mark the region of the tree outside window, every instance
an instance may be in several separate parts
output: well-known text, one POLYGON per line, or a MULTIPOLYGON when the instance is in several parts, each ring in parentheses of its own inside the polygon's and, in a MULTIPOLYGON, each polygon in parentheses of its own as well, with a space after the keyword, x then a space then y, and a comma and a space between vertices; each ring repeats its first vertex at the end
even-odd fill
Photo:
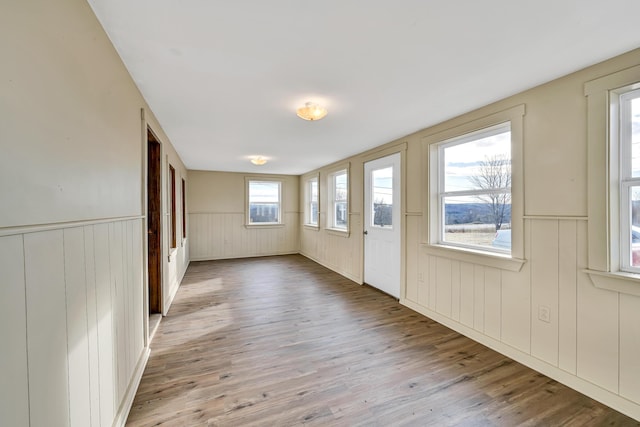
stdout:
POLYGON ((464 135, 441 143, 438 149, 440 176, 438 197, 442 218, 440 224, 440 243, 503 252, 511 252, 511 139, 510 124, 506 123, 464 135))

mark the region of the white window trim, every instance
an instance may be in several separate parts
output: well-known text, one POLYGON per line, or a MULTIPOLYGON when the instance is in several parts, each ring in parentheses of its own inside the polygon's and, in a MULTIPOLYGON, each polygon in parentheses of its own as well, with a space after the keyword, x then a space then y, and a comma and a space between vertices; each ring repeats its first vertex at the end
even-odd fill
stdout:
POLYGON ((275 228, 284 227, 285 224, 283 219, 284 215, 284 181, 281 179, 269 177, 255 176, 245 176, 245 228, 275 228), (279 209, 278 222, 260 223, 251 223, 250 219, 249 186, 251 181, 264 182, 275 182, 279 184, 279 209))
POLYGON ((303 226, 308 229, 319 230, 320 226, 320 214, 321 210, 320 195, 321 188, 320 179, 319 173, 316 173, 312 175, 305 176, 303 181, 304 183, 304 187, 303 198, 304 202, 303 213, 303 226), (318 216, 316 224, 308 222, 310 213, 310 182, 315 180, 317 184, 317 193, 318 197, 317 204, 318 216))
POLYGON ((521 104, 505 110, 458 125, 422 138, 423 178, 424 185, 423 210, 424 225, 422 228, 421 245, 429 254, 451 258, 512 271, 519 271, 524 263, 524 235, 523 152, 523 119, 525 112, 525 105, 521 104), (511 190, 512 209, 511 213, 512 245, 511 254, 497 253, 469 248, 438 244, 439 237, 438 190, 437 175, 438 162, 437 147, 443 142, 497 125, 502 124, 510 121, 512 143, 511 150, 512 171, 511 190), (434 178, 436 182, 432 185, 434 178))
POLYGON ((612 102, 623 92, 640 88, 640 66, 635 66, 585 83, 584 93, 587 98, 588 187, 588 266, 586 270, 595 286, 601 288, 639 296, 640 274, 621 271, 620 254, 620 225, 619 221, 620 191, 618 164, 619 155, 616 132, 615 117, 611 117, 612 102))
MULTIPOLYGON (((449 247, 456 247, 484 252, 503 254, 511 255, 507 251, 450 242, 444 242, 444 224, 442 199, 446 197, 484 195, 491 191, 487 190, 446 191, 444 179, 444 152, 447 148, 468 143, 486 137, 506 132, 510 132, 510 123, 509 121, 466 134, 458 138, 451 140, 446 140, 440 143, 431 145, 431 156, 437 156, 437 168, 431 170, 431 182, 438 181, 436 192, 437 206, 432 206, 432 215, 437 215, 437 230, 433 243, 449 247)), ((511 187, 493 191, 496 193, 502 193, 507 190, 511 193, 511 187)))
POLYGON ((632 186, 640 186, 640 177, 633 178, 631 168, 630 162, 622 162, 622 159, 632 159, 631 144, 622 144, 623 139, 627 142, 631 140, 631 133, 627 131, 620 129, 621 118, 632 113, 626 109, 630 106, 630 102, 623 102, 623 99, 631 98, 638 98, 640 89, 631 89, 633 90, 612 91, 616 96, 612 97, 611 101, 612 107, 611 111, 614 125, 611 128, 611 139, 614 141, 620 141, 620 144, 610 144, 620 147, 618 161, 611 165, 612 170, 617 167, 619 173, 616 175, 620 177, 619 198, 619 203, 620 209, 618 218, 620 219, 620 228, 619 232, 620 240, 620 271, 638 274, 640 273, 640 267, 633 267, 629 261, 632 250, 629 237, 632 231, 631 226, 631 218, 630 191, 632 186), (614 114, 619 112, 618 117, 614 114), (629 255, 623 257, 622 254, 629 255), (628 194, 623 197, 626 192, 628 194))
POLYGON ((335 167, 328 171, 326 176, 327 190, 327 211, 325 217, 325 230, 333 234, 344 236, 350 236, 351 210, 351 188, 350 163, 346 163, 335 167), (347 196, 346 229, 338 228, 333 227, 334 205, 334 194, 333 177, 341 173, 342 172, 346 172, 347 178, 347 196))

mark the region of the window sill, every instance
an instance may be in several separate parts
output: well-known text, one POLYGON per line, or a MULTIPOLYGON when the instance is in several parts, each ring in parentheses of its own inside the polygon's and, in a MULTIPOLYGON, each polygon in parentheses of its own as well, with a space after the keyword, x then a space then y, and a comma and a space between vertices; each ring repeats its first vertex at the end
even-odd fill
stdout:
POLYGON ((351 235, 350 234, 349 230, 345 230, 330 228, 326 228, 327 233, 333 235, 341 237, 347 238, 351 235))
POLYGON ((245 228, 250 229, 258 229, 277 228, 282 228, 286 225, 282 223, 266 223, 264 224, 245 224, 245 228))
POLYGON ((319 231, 319 227, 318 225, 304 224, 303 223, 303 227, 306 229, 314 231, 319 231))
POLYGON ((421 244, 428 254, 486 266, 514 272, 519 272, 526 261, 522 259, 513 258, 507 255, 497 254, 479 251, 463 248, 455 248, 446 246, 425 244, 421 244))
POLYGON ((636 296, 640 296, 640 275, 626 272, 606 272, 588 269, 583 271, 588 274, 594 286, 598 288, 636 296))

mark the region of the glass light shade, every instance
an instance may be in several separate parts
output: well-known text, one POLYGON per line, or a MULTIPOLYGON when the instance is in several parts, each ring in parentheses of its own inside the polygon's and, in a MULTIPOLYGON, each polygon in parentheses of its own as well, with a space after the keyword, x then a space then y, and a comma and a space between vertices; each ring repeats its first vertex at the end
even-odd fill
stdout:
POLYGON ((253 158, 249 161, 255 165, 261 166, 267 163, 267 160, 264 158, 260 156, 259 157, 253 158))
POLYGON ((304 107, 297 108, 297 116, 305 120, 312 121, 321 119, 327 115, 327 109, 317 104, 311 102, 307 102, 304 107))

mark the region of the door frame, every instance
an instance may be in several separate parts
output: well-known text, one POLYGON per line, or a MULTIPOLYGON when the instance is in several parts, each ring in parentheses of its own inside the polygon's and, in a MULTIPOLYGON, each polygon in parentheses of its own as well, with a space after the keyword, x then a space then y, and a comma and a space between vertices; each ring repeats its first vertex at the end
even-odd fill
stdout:
POLYGON ((145 212, 147 237, 152 226, 155 232, 156 245, 152 248, 152 241, 147 238, 147 269, 148 281, 147 285, 148 293, 148 314, 153 314, 162 313, 163 305, 162 291, 163 275, 162 261, 163 249, 163 239, 162 191, 163 182, 162 177, 162 144, 148 125, 147 130, 147 203, 145 212), (157 181, 155 190, 157 198, 156 204, 157 208, 155 212, 150 212, 150 206, 149 202, 151 197, 149 193, 151 186, 149 175, 154 171, 157 181), (156 270, 157 277, 156 280, 152 280, 153 275, 151 274, 152 269, 156 270), (155 168, 149 163, 152 158, 152 153, 155 165, 155 168), (151 221, 151 215, 154 215, 156 221, 151 221), (152 249, 155 249, 156 254, 152 255, 152 249), (156 265, 151 265, 154 260, 156 265), (156 147, 151 149, 152 145, 156 147))
MULTIPOLYGON (((159 145, 160 151, 160 207, 161 219, 160 226, 162 234, 162 206, 163 201, 162 180, 163 173, 162 158, 164 150, 163 144, 153 131, 151 124, 147 122, 145 115, 145 109, 141 107, 141 158, 142 162, 141 173, 141 201, 143 222, 141 231, 142 235, 142 240, 143 262, 142 266, 143 280, 142 288, 143 294, 143 331, 144 346, 148 347, 150 343, 150 328, 149 319, 150 315, 149 294, 149 282, 148 265, 149 259, 148 246, 148 154, 149 134, 153 135, 159 145)), ((164 270, 163 256, 164 246, 161 237, 160 252, 160 295, 159 299, 160 309, 160 314, 162 315, 164 302, 162 297, 164 270)))
POLYGON ((360 229, 361 249, 361 261, 360 270, 361 284, 364 283, 365 255, 364 221, 365 213, 365 199, 364 195, 367 190, 365 187, 365 172, 364 164, 370 161, 382 158, 393 154, 400 153, 400 165, 401 163, 400 184, 401 203, 400 210, 400 293, 399 301, 403 302, 406 298, 406 217, 421 215, 419 212, 411 213, 407 212, 406 205, 407 195, 406 182, 407 184, 406 173, 407 153, 408 143, 405 141, 399 143, 363 156, 362 161, 362 183, 361 188, 362 199, 360 229))

